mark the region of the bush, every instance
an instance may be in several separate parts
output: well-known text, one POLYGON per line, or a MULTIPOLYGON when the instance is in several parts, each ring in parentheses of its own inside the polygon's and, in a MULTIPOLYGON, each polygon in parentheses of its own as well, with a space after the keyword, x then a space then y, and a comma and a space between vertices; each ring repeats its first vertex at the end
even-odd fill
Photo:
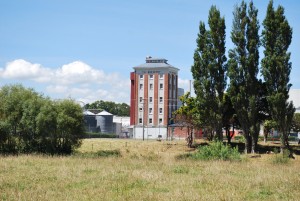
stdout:
POLYGON ((100 133, 86 132, 83 138, 118 138, 118 135, 114 134, 106 134, 100 133))
POLYGON ((245 143, 245 139, 244 136, 236 136, 235 135, 234 140, 240 143, 245 143))
POLYGON ((223 143, 221 142, 212 142, 207 146, 199 147, 197 152, 191 156, 195 159, 206 160, 232 160, 237 161, 241 160, 241 156, 237 148, 231 148, 231 147, 227 145, 223 145, 223 143))

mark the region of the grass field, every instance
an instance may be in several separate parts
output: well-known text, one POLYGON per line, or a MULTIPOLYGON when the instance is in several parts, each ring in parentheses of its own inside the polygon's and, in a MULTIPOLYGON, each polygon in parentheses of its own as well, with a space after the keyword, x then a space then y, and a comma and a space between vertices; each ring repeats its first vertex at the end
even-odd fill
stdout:
POLYGON ((284 164, 274 163, 274 159, 279 156, 272 154, 263 154, 258 158, 246 158, 240 162, 218 161, 196 161, 188 159, 184 160, 177 160, 175 156, 193 151, 187 148, 184 141, 167 142, 126 140, 114 139, 93 139, 84 141, 77 154, 72 156, 56 157, 36 155, 28 155, 0 157, 0 200, 81 200, 106 200, 110 201, 117 200, 190 200, 300 200, 300 157, 296 155, 296 159, 284 164), (100 150, 119 150, 119 152, 108 152, 107 157, 102 157, 90 153, 99 153, 100 150), (120 157, 116 154, 110 157, 110 153, 120 153, 120 157))

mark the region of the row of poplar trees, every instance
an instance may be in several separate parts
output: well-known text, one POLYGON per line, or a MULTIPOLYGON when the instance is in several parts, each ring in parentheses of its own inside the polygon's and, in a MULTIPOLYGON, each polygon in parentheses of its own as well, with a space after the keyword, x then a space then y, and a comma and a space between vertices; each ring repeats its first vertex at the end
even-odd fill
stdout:
POLYGON ((291 84, 289 79, 292 66, 288 49, 291 43, 292 37, 292 30, 285 16, 283 7, 279 6, 275 10, 271 0, 268 5, 266 16, 262 23, 263 27, 261 35, 259 34, 260 24, 257 17, 258 11, 252 1, 248 4, 243 1, 235 7, 233 14, 234 15, 231 33, 231 39, 233 43, 233 48, 229 50, 227 60, 226 53, 225 40, 226 32, 225 19, 221 15, 216 6, 212 6, 209 12, 208 21, 209 29, 207 29, 204 22, 200 22, 197 43, 197 48, 194 54, 194 63, 191 69, 193 76, 198 116, 198 120, 206 129, 210 129, 215 135, 216 139, 222 140, 222 133, 224 109, 225 105, 224 97, 228 96, 235 111, 237 118, 244 133, 245 141, 245 152, 256 152, 260 125, 262 123, 261 114, 267 115, 276 122, 276 128, 279 132, 281 136, 281 151, 289 148, 288 141, 288 133, 295 110, 292 102, 288 101, 291 84), (259 49, 261 45, 264 49, 260 66, 259 49), (267 101, 267 107, 260 107, 263 99, 267 101), (260 80, 258 77, 259 71, 264 79, 260 80))
POLYGON ((79 104, 70 99, 62 100, 52 100, 36 92, 32 89, 27 89, 20 85, 7 85, 0 88, 0 154, 38 153, 51 154, 69 154, 81 144, 81 140, 84 134, 83 117, 82 109, 79 104))

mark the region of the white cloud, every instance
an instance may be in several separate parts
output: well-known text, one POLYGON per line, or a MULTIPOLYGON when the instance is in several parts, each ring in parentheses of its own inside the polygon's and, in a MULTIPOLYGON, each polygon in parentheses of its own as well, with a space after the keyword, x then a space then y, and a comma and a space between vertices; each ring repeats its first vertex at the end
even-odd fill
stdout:
POLYGON ((90 66, 80 61, 76 61, 69 64, 64 65, 60 68, 55 71, 55 75, 56 83, 66 84, 83 83, 92 83, 90 82, 98 83, 102 83, 106 81, 106 76, 104 72, 103 71, 94 69, 90 66))
POLYGON ((0 71, 0 77, 4 78, 5 79, 27 79, 34 80, 40 82, 48 82, 51 76, 51 70, 47 68, 42 67, 40 64, 33 64, 22 59, 18 59, 13 61, 6 64, 5 68, 0 71))
POLYGON ((0 68, 0 79, 6 79, 13 82, 16 81, 19 83, 23 81, 32 81, 36 87, 42 87, 42 91, 51 97, 60 98, 73 98, 88 103, 98 100, 103 100, 129 103, 130 89, 130 84, 129 77, 124 77, 117 73, 105 73, 104 71, 94 68, 83 62, 77 61, 55 68, 48 68, 44 67, 40 64, 34 64, 22 59, 18 59, 8 63, 4 68, 0 68))
POLYGON ((46 91, 50 93, 66 93, 68 89, 68 88, 67 86, 55 85, 50 85, 46 87, 46 91))

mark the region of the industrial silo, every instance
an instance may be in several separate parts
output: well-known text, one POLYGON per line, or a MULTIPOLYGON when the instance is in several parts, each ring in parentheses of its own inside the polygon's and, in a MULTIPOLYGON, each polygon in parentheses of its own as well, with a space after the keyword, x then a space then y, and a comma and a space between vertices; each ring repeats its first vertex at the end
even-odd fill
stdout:
POLYGON ((85 111, 83 112, 84 116, 84 120, 85 126, 87 132, 97 132, 97 123, 95 114, 89 111, 85 111))
POLYGON ((96 116, 97 123, 97 127, 100 127, 101 133, 109 134, 113 133, 113 115, 105 111, 103 111, 99 113, 96 116))

